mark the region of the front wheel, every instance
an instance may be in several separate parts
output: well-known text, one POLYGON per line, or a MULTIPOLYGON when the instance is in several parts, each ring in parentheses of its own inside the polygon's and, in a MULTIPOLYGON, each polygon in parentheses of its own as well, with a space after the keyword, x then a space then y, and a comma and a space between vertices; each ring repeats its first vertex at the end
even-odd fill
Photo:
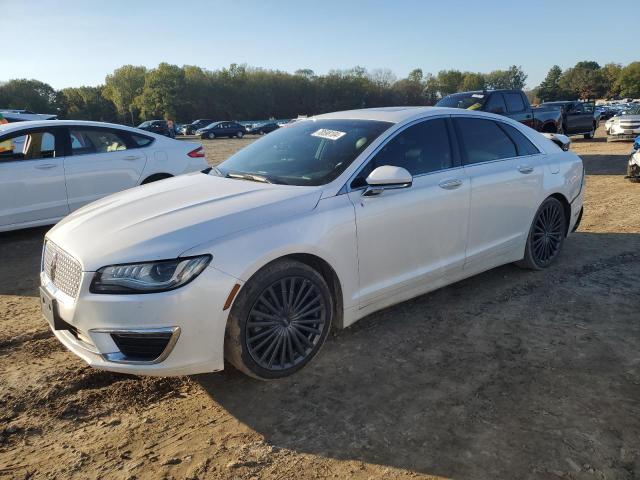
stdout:
POLYGON ((560 252, 563 245, 566 233, 566 220, 563 206, 557 198, 550 197, 545 200, 537 211, 530 229, 526 245, 524 258, 517 263, 520 267, 536 270, 541 270, 551 265, 556 259, 560 252))
POLYGON ((237 368, 249 376, 266 380, 286 377, 298 371, 314 358, 324 343, 329 332, 333 316, 333 300, 326 282, 317 271, 305 264, 291 260, 282 260, 269 265, 260 271, 241 289, 230 313, 225 336, 225 357, 237 368))
POLYGON ((210 132, 207 134, 207 138, 212 140, 215 139, 216 135, 214 134, 216 133, 210 132))

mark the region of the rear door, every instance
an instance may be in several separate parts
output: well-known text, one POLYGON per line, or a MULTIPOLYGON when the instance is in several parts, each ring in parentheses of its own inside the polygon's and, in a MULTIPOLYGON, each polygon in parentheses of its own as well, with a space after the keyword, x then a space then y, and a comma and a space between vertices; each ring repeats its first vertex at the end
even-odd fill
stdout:
POLYGON ((49 220, 54 221, 69 213, 65 184, 64 165, 64 130, 58 127, 50 128, 26 129, 0 137, 0 229, 11 225, 32 223, 49 220))
POLYGON ((534 121, 531 109, 525 101, 521 92, 504 92, 503 96, 507 109, 507 113, 509 117, 532 128, 534 125, 534 121))
POLYGON ((71 211, 106 195, 134 187, 138 184, 147 159, 144 151, 138 144, 133 141, 129 132, 112 128, 78 126, 68 128, 68 148, 69 154, 65 159, 64 163, 69 203, 69 207, 71 211))
POLYGON ((543 167, 539 161, 540 152, 525 136, 514 127, 503 122, 488 119, 454 116, 454 122, 459 140, 465 171, 471 182, 470 218, 465 268, 483 270, 520 258, 533 216, 537 208, 542 187, 543 167))

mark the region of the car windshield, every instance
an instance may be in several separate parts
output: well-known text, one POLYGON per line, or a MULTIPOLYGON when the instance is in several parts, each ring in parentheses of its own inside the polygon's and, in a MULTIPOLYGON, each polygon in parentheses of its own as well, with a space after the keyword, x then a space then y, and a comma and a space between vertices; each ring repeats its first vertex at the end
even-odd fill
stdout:
POLYGON ((447 107, 474 110, 478 110, 482 108, 486 100, 486 95, 482 93, 472 92, 467 92, 463 93, 453 94, 444 98, 437 103, 436 106, 441 107, 447 107))
POLYGON ((202 128, 207 129, 212 128, 218 124, 222 122, 214 122, 209 124, 208 124, 202 128))
POLYGON ((327 184, 339 176, 369 144, 392 125, 392 123, 372 120, 323 119, 299 122, 288 128, 277 130, 236 153, 213 170, 211 174, 231 177, 244 174, 256 176, 272 183, 306 186, 314 186, 327 184))
POLYGON ((151 126, 153 122, 151 121, 146 121, 137 126, 139 127, 137 128, 142 128, 146 127, 151 126))

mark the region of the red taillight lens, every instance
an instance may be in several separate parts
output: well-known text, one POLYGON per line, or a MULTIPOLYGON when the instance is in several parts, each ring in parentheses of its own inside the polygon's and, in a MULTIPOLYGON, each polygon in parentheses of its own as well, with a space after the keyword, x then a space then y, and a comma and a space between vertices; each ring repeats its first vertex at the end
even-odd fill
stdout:
POLYGON ((188 156, 192 158, 204 158, 205 154, 204 150, 202 146, 199 146, 199 147, 193 150, 188 153, 188 156))

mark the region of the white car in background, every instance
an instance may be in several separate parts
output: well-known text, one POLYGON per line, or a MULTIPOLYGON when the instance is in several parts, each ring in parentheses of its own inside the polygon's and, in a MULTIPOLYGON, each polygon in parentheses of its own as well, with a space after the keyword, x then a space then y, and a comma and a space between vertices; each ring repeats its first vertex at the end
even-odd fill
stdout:
POLYGON ((527 127, 503 116, 460 109, 401 107, 350 111, 321 115, 277 130, 246 147, 207 173, 194 173, 109 196, 69 215, 46 234, 41 275, 41 310, 60 342, 96 368, 139 374, 180 375, 223 370, 225 358, 248 375, 263 379, 280 378, 296 372, 317 355, 332 325, 345 328, 370 313, 506 263, 515 262, 530 269, 545 269, 557 259, 567 235, 576 228, 582 215, 584 172, 581 158, 527 127))
POLYGON ((71 212, 104 196, 142 184, 207 168, 202 145, 174 140, 162 136, 123 126, 98 122, 50 120, 46 121, 27 121, 0 125, 0 232, 55 223, 71 212))

